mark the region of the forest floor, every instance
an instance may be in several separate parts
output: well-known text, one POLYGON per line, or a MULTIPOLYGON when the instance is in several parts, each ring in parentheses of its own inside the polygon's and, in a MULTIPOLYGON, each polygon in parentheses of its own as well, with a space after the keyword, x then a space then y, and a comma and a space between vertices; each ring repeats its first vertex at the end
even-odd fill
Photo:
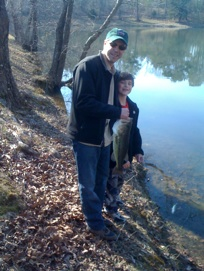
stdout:
POLYGON ((178 244, 176 236, 172 234, 172 230, 159 214, 158 207, 149 197, 145 185, 145 177, 146 169, 134 164, 132 170, 127 174, 122 196, 126 206, 120 211, 128 217, 127 222, 122 224, 113 223, 112 230, 118 234, 118 240, 114 242, 105 241, 87 232, 80 206, 77 184, 77 176, 75 164, 69 139, 66 134, 67 116, 65 107, 62 98, 47 96, 42 89, 35 86, 34 77, 38 68, 35 54, 28 53, 20 49, 11 39, 10 46, 11 62, 13 73, 22 96, 22 107, 13 113, 0 102, 0 185, 0 271, 63 271, 67 270, 110 271, 166 271, 199 271, 204 270, 204 266, 191 256, 187 249, 178 244))

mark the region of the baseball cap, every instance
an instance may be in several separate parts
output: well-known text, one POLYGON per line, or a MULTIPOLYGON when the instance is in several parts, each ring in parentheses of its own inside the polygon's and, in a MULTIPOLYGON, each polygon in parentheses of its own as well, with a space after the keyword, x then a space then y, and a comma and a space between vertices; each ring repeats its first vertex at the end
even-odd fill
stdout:
POLYGON ((112 42, 112 41, 119 40, 117 39, 123 40, 126 44, 127 46, 128 44, 128 36, 127 32, 121 29, 118 28, 114 28, 108 32, 106 36, 106 40, 107 39, 112 42))

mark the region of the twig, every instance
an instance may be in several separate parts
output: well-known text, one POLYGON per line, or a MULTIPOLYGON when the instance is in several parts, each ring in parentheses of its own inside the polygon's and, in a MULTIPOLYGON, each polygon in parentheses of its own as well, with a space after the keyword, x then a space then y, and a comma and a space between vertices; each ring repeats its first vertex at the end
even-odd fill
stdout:
POLYGON ((118 236, 117 235, 117 240, 116 240, 117 242, 121 234, 121 232, 124 228, 126 223, 126 221, 125 221, 121 229, 120 228, 120 232, 118 236))

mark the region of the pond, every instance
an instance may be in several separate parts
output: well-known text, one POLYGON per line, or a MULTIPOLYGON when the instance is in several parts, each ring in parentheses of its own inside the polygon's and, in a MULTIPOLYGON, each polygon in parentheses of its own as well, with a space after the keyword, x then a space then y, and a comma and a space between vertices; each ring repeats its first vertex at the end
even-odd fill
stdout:
MULTIPOLYGON (((117 64, 118 69, 131 72, 135 77, 135 85, 130 95, 131 99, 135 101, 140 109, 139 121, 138 125, 140 129, 143 141, 143 147, 145 154, 145 165, 148 169, 148 175, 147 184, 152 200, 156 202, 163 217, 176 226, 183 237, 184 245, 191 247, 195 255, 202 257, 204 233, 204 150, 204 41, 204 29, 138 29, 126 27, 130 40, 128 48, 123 57, 117 64)), ((96 43, 90 54, 98 52, 101 47, 104 37, 103 35, 96 43)))

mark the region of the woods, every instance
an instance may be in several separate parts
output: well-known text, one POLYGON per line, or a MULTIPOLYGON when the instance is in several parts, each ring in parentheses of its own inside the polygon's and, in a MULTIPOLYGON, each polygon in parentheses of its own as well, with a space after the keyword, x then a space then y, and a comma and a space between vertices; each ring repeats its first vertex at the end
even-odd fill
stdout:
MULTIPOLYGON (((47 69, 46 82, 44 86, 46 92, 52 94, 59 90, 62 84, 61 80, 69 48, 70 33, 75 31, 74 21, 82 19, 93 25, 93 34, 88 38, 83 47, 83 51, 79 53, 79 60, 83 58, 87 53, 95 39, 97 39, 110 22, 116 20, 124 21, 128 20, 138 22, 142 22, 143 18, 166 20, 174 20, 182 23, 195 25, 204 23, 204 0, 198 1, 182 0, 178 1, 170 0, 139 1, 139 0, 130 1, 126 0, 116 1, 103 1, 103 7, 100 1, 88 1, 85 7, 83 1, 77 0, 73 1, 65 0, 60 1, 52 0, 44 2, 32 0, 28 1, 24 0, 6 0, 5 5, 6 9, 1 11, 4 13, 7 12, 9 17, 9 33, 14 36, 16 41, 21 45, 23 49, 34 52, 43 50, 43 37, 47 35, 47 31, 51 31, 56 33, 55 38, 52 42, 53 53, 51 57, 50 65, 47 69)), ((13 86, 16 83, 11 79, 13 86)), ((16 94, 15 100, 17 100, 18 94, 16 94)))
POLYGON ((69 40, 71 25, 71 19, 72 17, 74 0, 70 0, 72 1, 64 1, 63 4, 64 4, 62 10, 61 15, 58 22, 56 30, 56 34, 55 47, 52 60, 52 64, 47 77, 46 88, 46 92, 50 94, 59 91, 61 83, 63 71, 64 69, 69 40))
POLYGON ((0 88, 1 86, 0 93, 0 98, 2 98, 5 105, 9 107, 9 108, 18 107, 20 104, 20 95, 17 86, 13 77, 10 63, 9 54, 8 42, 9 28, 9 21, 5 5, 5 1, 4 0, 0 0, 0 88))
MULTIPOLYGON (((94 30, 94 32, 85 43, 79 60, 85 57, 91 45, 94 41, 103 31, 114 17, 121 20, 125 20, 130 17, 134 20, 138 22, 142 21, 142 18, 158 18, 164 20, 174 19, 186 23, 190 22, 194 24, 204 22, 204 1, 191 1, 187 0, 183 1, 166 0, 144 1, 142 2, 138 0, 130 1, 126 0, 120 1, 103 1, 103 9, 100 1, 88 1, 86 7, 83 6, 83 1, 75 0, 70 1, 66 0, 60 1, 51 0, 47 6, 47 1, 41 2, 33 0, 28 1, 22 0, 7 0, 5 3, 7 9, 2 10, 3 14, 7 11, 10 17, 9 27, 10 34, 14 35, 16 41, 21 45, 23 49, 33 52, 39 50, 39 31, 41 32, 40 36, 43 37, 43 31, 46 33, 47 26, 53 23, 52 30, 56 32, 53 50, 51 65, 46 77, 47 82, 45 88, 46 92, 51 94, 60 89, 62 75, 66 60, 70 36, 70 32, 74 31, 73 21, 83 17, 86 21, 91 20, 93 24, 101 24, 100 28, 94 30)), ((10 79, 12 82, 13 88, 15 88, 15 84, 11 74, 10 79)), ((18 94, 16 94, 15 100, 17 100, 18 94)), ((8 58, 6 63, 10 64, 8 58)), ((4 56, 8 53, 4 52, 4 56)), ((14 93, 18 93, 15 89, 14 93)))

